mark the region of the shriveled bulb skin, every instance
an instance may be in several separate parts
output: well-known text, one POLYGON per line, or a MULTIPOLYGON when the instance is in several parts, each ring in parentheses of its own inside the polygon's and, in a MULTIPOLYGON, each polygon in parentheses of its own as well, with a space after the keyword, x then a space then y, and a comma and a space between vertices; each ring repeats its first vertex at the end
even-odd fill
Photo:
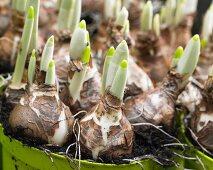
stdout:
POLYGON ((63 104, 59 98, 58 94, 55 87, 46 85, 42 86, 33 85, 30 90, 29 94, 27 94, 21 98, 20 102, 16 106, 11 113, 9 119, 9 123, 12 129, 15 133, 20 132, 24 136, 29 137, 35 139, 39 139, 43 142, 61 146, 68 141, 69 138, 72 134, 73 123, 74 119, 68 107, 63 104))
POLYGON ((212 88, 213 82, 213 77, 209 76, 209 77, 205 84, 203 94, 204 99, 202 101, 200 105, 196 108, 195 113, 193 113, 190 121, 190 125, 192 130, 195 134, 195 139, 203 146, 207 149, 211 151, 213 151, 213 107, 212 108, 213 100, 213 92, 212 88))
POLYGON ((168 127, 171 127, 174 116, 175 110, 175 102, 177 98, 181 91, 180 86, 182 81, 182 77, 178 74, 173 71, 170 71, 167 77, 162 83, 161 85, 154 89, 140 95, 136 96, 131 99, 127 100, 124 106, 124 112, 127 118, 130 122, 131 123, 142 123, 146 122, 155 124, 156 125, 160 125, 162 124, 168 127))
POLYGON ((81 147, 83 152, 88 153, 92 155, 93 159, 97 159, 98 157, 107 156, 115 158, 120 156, 125 155, 131 154, 132 150, 133 142, 133 138, 134 134, 131 125, 124 115, 121 109, 121 101, 111 95, 108 92, 101 101, 92 109, 90 113, 83 118, 80 122, 81 133, 80 137, 80 141, 81 147))

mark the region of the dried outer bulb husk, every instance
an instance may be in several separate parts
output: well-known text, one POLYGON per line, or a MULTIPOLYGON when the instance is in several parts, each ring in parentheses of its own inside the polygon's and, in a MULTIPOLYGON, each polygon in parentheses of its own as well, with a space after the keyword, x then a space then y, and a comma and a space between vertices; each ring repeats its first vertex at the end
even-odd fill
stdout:
POLYGON ((202 95, 201 88, 197 86, 197 85, 192 82, 190 82, 185 88, 183 92, 179 95, 176 103, 184 106, 191 112, 193 113, 198 105, 200 104, 203 98, 202 95))
POLYGON ((106 94, 100 102, 100 103, 95 106, 80 122, 81 133, 80 140, 81 147, 83 152, 90 153, 94 159, 98 159, 97 158, 102 156, 106 156, 113 158, 118 157, 122 155, 126 155, 131 154, 132 150, 133 142, 133 131, 131 125, 124 115, 121 109, 121 101, 113 96, 109 93, 106 94))
POLYGON ((202 101, 198 106, 195 111, 192 115, 190 122, 190 124, 192 131, 192 137, 204 148, 210 151, 213 151, 213 110, 212 106, 213 102, 213 93, 212 89, 213 81, 212 75, 210 75, 205 83, 203 94, 204 99, 202 101))
POLYGON ((24 136, 35 139, 39 139, 43 142, 61 146, 66 143, 72 134, 73 122, 74 119, 68 107, 63 104, 59 98, 58 93, 55 86, 47 85, 38 86, 34 84, 29 88, 29 93, 23 96, 20 100, 19 104, 17 104, 11 113, 9 119, 9 123, 14 133, 20 133, 24 136))
POLYGON ((131 99, 127 100, 124 107, 124 112, 127 118, 130 122, 131 123, 142 123, 146 122, 151 123, 158 125, 162 124, 168 127, 171 127, 174 116, 175 108, 175 102, 177 98, 181 91, 182 76, 178 74, 174 71, 172 70, 160 85, 156 88, 152 90, 146 92, 142 94, 136 96, 131 99))

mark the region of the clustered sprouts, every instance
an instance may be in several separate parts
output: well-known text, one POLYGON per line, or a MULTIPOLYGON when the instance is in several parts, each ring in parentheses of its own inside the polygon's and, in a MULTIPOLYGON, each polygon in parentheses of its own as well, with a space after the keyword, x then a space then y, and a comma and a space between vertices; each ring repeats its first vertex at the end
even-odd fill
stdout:
POLYGON ((144 6, 142 11, 141 18, 141 31, 144 32, 152 31, 152 29, 157 37, 160 36, 160 18, 159 14, 155 14, 154 19, 153 16, 153 6, 151 1, 148 1, 144 6))
POLYGON ((58 19, 58 23, 57 23, 59 31, 66 30, 70 30, 70 31, 72 34, 77 27, 80 20, 81 12, 81 4, 82 4, 81 0, 60 0, 62 1, 58 4, 60 5, 58 19))

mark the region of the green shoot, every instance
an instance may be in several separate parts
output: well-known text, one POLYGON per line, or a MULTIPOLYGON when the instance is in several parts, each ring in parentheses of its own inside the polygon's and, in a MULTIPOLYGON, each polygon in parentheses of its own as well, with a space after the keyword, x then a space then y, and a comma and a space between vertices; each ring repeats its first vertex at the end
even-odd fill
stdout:
POLYGON ((141 29, 143 32, 147 32, 152 29, 152 23, 153 13, 153 9, 152 2, 150 1, 148 1, 145 5, 142 11, 141 20, 141 29))
POLYGON ((23 13, 24 11, 25 13, 25 9, 27 0, 16 0, 16 4, 15 2, 16 6, 15 9, 18 11, 23 13))
POLYGON ((160 35, 160 18, 159 14, 155 14, 153 22, 153 30, 156 36, 159 37, 160 35))
POLYGON ((33 84, 35 73, 36 63, 35 50, 35 48, 32 52, 30 59, 30 60, 28 68, 28 82, 31 86, 33 84))
POLYGON ((118 16, 116 20, 116 24, 122 26, 123 28, 128 20, 128 16, 129 14, 126 8, 124 7, 123 7, 118 16))
POLYGON ((77 27, 78 27, 78 23, 80 22, 81 12, 81 8, 82 0, 73 0, 73 3, 71 11, 70 19, 69 28, 71 32, 72 34, 77 27))
POLYGON ((81 62, 84 63, 89 63, 90 57, 90 53, 91 49, 90 46, 87 46, 85 49, 81 58, 81 62))
POLYGON ((128 63, 126 60, 123 60, 120 64, 115 76, 114 80, 110 89, 110 93, 114 96, 120 100, 122 100, 124 95, 124 91, 126 86, 127 79, 128 63))
POLYGON ((104 88, 107 88, 112 85, 112 83, 114 79, 116 72, 117 72, 119 63, 123 60, 127 60, 128 61, 129 56, 129 52, 127 44, 125 40, 123 40, 117 47, 113 56, 111 60, 109 65, 108 70, 106 81, 106 87, 104 88))
POLYGON ((187 44, 186 48, 185 48, 183 53, 182 56, 177 64, 176 70, 177 72, 178 73, 182 75, 187 75, 187 78, 191 76, 195 69, 197 65, 200 53, 200 40, 199 35, 194 35, 191 39, 187 44))
POLYGON ((177 8, 175 14, 175 22, 174 20, 175 26, 176 26, 180 24, 183 19, 184 15, 185 1, 181 0, 180 0, 178 4, 177 3, 177 8))
POLYGON ((164 6, 162 6, 160 12, 160 23, 163 23, 161 24, 165 23, 166 19, 166 7, 164 6))
POLYGON ((175 68, 176 67, 178 62, 182 56, 183 54, 183 47, 179 46, 176 50, 173 56, 172 63, 171 64, 171 68, 175 68))
POLYGON ((205 49, 206 45, 207 47, 207 43, 206 39, 202 38, 201 43, 201 48, 204 49, 205 49))
POLYGON ((20 88, 21 84, 21 82, 24 70, 26 60, 29 48, 32 32, 33 28, 34 18, 34 9, 31 5, 28 10, 27 17, 26 17, 23 31, 21 39, 21 44, 20 48, 18 52, 17 60, 16 61, 15 70, 13 75, 12 82, 11 86, 18 88, 20 88))
POLYGON ((48 68, 48 66, 53 57, 54 45, 54 36, 51 36, 47 41, 44 47, 44 48, 41 59, 40 67, 40 71, 44 71, 47 72, 48 68))
POLYGON ((78 72, 78 71, 75 72, 72 78, 72 79, 69 80, 69 88, 70 96, 72 97, 74 104, 75 102, 75 101, 80 99, 80 92, 83 86, 84 80, 85 77, 88 69, 88 64, 90 60, 90 48, 88 45, 84 52, 82 58, 81 56, 81 60, 84 64, 83 63, 83 68, 82 70, 78 72))
POLYGON ((59 12, 57 23, 59 31, 60 30, 64 30, 68 29, 69 25, 68 27, 70 12, 72 4, 72 1, 70 0, 62 0, 60 7, 59 12))
POLYGON ((56 5, 56 9, 59 10, 61 5, 62 0, 57 0, 56 5))
POLYGON ((11 4, 12 8, 12 9, 16 9, 16 6, 17 0, 12 0, 12 6, 11 4))
POLYGON ((113 8, 114 10, 115 0, 105 0, 104 3, 104 16, 105 20, 109 20, 108 19, 113 17, 114 13, 112 11, 113 8))
MULTIPOLYGON (((121 0, 115 0, 114 4, 115 2, 114 9, 114 18, 117 18, 121 9, 121 4, 122 6, 121 0)), ((111 11, 112 13, 112 8, 111 11)))
POLYGON ((75 29, 74 33, 73 33, 70 45, 70 57, 72 60, 79 59, 81 58, 85 49, 87 45, 88 40, 87 42, 88 37, 86 28, 86 24, 84 20, 82 20, 79 25, 79 27, 75 29))
POLYGON ((55 85, 56 77, 55 68, 55 64, 53 60, 51 60, 48 65, 48 67, 45 79, 45 84, 48 85, 55 85))
POLYGON ((212 35, 213 29, 213 3, 207 11, 204 17, 202 28, 202 30, 201 34, 202 38, 206 40, 207 44, 208 43, 211 33, 212 35))
POLYGON ((128 19, 126 23, 125 22, 124 30, 124 34, 125 40, 128 36, 130 31, 130 23, 128 19))
POLYGON ((209 77, 213 77, 213 65, 212 65, 209 70, 209 74, 208 75, 209 77))
POLYGON ((106 56, 103 68, 102 81, 102 95, 104 95, 106 88, 106 83, 108 71, 109 65, 112 58, 115 52, 115 51, 114 47, 110 47, 110 48, 107 53, 106 56))
POLYGON ((174 17, 176 6, 176 0, 167 0, 166 3, 166 16, 165 14, 166 23, 169 27, 170 26, 173 24, 174 17))
POLYGON ((34 19, 33 30, 31 39, 30 44, 29 51, 32 51, 34 49, 38 49, 38 30, 39 14, 40 0, 28 0, 27 3, 26 8, 28 9, 29 6, 33 6, 34 8, 34 19))

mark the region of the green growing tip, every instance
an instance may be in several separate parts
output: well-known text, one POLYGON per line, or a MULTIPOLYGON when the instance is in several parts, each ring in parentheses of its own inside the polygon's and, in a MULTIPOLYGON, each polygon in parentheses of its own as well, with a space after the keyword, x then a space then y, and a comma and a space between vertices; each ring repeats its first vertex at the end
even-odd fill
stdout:
POLYGON ((200 39, 198 34, 197 34, 195 35, 194 35, 192 39, 195 41, 201 40, 200 39))
POLYGON ((32 57, 35 57, 35 50, 34 48, 31 54, 32 57))
POLYGON ((89 63, 90 59, 90 52, 91 50, 89 46, 87 46, 84 51, 83 54, 82 58, 81 56, 81 61, 84 63, 89 63))
POLYGON ((110 48, 107 53, 107 56, 111 56, 112 57, 113 56, 115 52, 115 48, 113 46, 111 47, 110 48))
POLYGON ((49 40, 50 43, 53 44, 54 44, 54 36, 52 35, 49 40))
POLYGON ((178 59, 183 55, 183 47, 181 46, 179 46, 176 50, 173 56, 173 58, 178 59))
POLYGON ((30 6, 28 10, 28 13, 27 18, 29 19, 33 19, 34 17, 34 10, 33 6, 30 6))
POLYGON ((126 68, 128 67, 128 63, 127 60, 123 60, 122 62, 121 60, 120 66, 125 69, 126 68))
POLYGON ((83 20, 79 23, 79 27, 82 29, 86 29, 86 24, 85 20, 83 20))
POLYGON ((50 68, 51 68, 55 65, 53 60, 51 60, 48 66, 50 68))
POLYGON ((201 41, 201 47, 204 48, 206 47, 207 43, 206 39, 204 37, 201 41))

